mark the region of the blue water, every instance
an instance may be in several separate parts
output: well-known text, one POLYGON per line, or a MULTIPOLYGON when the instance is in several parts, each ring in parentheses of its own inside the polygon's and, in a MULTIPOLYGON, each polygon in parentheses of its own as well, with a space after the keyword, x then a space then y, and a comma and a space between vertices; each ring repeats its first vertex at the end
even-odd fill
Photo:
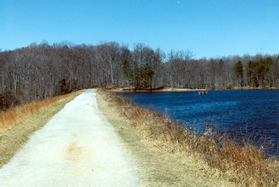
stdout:
POLYGON ((197 92, 175 92, 153 93, 121 93, 120 95, 130 98, 137 104, 150 109, 154 109, 170 116, 172 119, 189 128, 194 129, 197 134, 203 133, 205 129, 211 128, 221 134, 226 134, 231 138, 241 142, 243 139, 257 145, 264 145, 265 151, 269 156, 279 156, 279 90, 240 90, 236 91, 211 91, 206 95, 198 95, 197 92))

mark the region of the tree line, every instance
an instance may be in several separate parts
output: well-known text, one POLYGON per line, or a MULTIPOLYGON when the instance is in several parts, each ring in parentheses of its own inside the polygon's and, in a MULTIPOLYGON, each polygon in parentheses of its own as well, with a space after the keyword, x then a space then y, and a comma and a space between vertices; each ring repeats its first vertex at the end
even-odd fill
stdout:
POLYGON ((32 44, 26 47, 10 51, 6 51, 0 52, 0 111, 5 110, 12 106, 67 93, 75 90, 94 87, 130 87, 136 90, 141 89, 149 89, 161 87, 194 88, 221 89, 230 89, 234 87, 279 87, 279 55, 234 56, 221 58, 201 59, 193 59, 192 54, 188 51, 172 51, 167 54, 160 49, 153 49, 143 44, 137 44, 133 49, 129 49, 127 46, 114 42, 103 43, 98 45, 75 45, 66 42, 50 45, 45 42, 40 44, 32 44))

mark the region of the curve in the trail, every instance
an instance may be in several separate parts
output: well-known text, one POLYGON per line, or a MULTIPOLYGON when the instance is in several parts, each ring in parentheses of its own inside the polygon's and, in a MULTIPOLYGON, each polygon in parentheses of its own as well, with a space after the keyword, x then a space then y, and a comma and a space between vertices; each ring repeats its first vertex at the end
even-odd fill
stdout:
POLYGON ((96 99, 95 90, 87 90, 70 102, 46 124, 43 128, 32 135, 28 143, 13 157, 11 161, 0 169, 0 186, 76 186, 138 186, 139 183, 136 171, 136 167, 130 155, 121 144, 121 142, 113 128, 104 118, 98 109, 96 99))

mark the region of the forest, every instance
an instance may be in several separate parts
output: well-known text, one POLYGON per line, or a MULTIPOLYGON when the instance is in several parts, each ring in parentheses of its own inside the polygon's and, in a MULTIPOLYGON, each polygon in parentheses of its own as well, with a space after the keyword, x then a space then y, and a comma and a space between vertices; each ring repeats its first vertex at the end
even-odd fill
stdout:
POLYGON ((137 44, 131 49, 116 42, 109 42, 96 45, 74 45, 69 42, 54 43, 50 46, 46 41, 39 44, 33 43, 26 47, 13 50, 0 51, 0 112, 14 106, 27 103, 36 100, 46 99, 50 97, 63 94, 68 93, 74 90, 96 87, 105 87, 109 88, 118 87, 130 87, 136 90, 143 89, 153 89, 161 87, 190 88, 223 89, 228 89, 246 87, 261 88, 279 88, 279 55, 263 55, 259 54, 254 56, 247 55, 241 56, 233 56, 218 58, 210 58, 194 59, 192 53, 188 51, 172 51, 167 54, 160 49, 154 49, 143 44, 137 44))

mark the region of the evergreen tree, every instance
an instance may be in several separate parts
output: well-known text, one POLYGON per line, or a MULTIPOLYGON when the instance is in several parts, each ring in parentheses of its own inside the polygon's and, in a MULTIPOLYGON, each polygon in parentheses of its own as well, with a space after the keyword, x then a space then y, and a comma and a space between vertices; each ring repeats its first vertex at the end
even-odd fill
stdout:
POLYGON ((19 104, 19 102, 9 89, 6 87, 2 93, 0 93, 0 110, 6 111, 7 109, 11 107, 19 104))
POLYGON ((238 61, 234 66, 234 71, 237 76, 240 80, 240 85, 243 86, 243 66, 241 61, 238 61))
POLYGON ((122 63, 122 69, 124 74, 128 80, 129 86, 132 82, 133 76, 133 71, 130 66, 130 64, 128 60, 124 60, 122 63))
POLYGON ((147 88, 148 87, 152 89, 152 77, 153 79, 154 72, 151 66, 147 65, 146 65, 142 68, 143 78, 143 84, 144 88, 147 88))
POLYGON ((66 81, 67 80, 63 79, 59 82, 60 92, 60 94, 64 94, 69 93, 67 86, 66 81))

